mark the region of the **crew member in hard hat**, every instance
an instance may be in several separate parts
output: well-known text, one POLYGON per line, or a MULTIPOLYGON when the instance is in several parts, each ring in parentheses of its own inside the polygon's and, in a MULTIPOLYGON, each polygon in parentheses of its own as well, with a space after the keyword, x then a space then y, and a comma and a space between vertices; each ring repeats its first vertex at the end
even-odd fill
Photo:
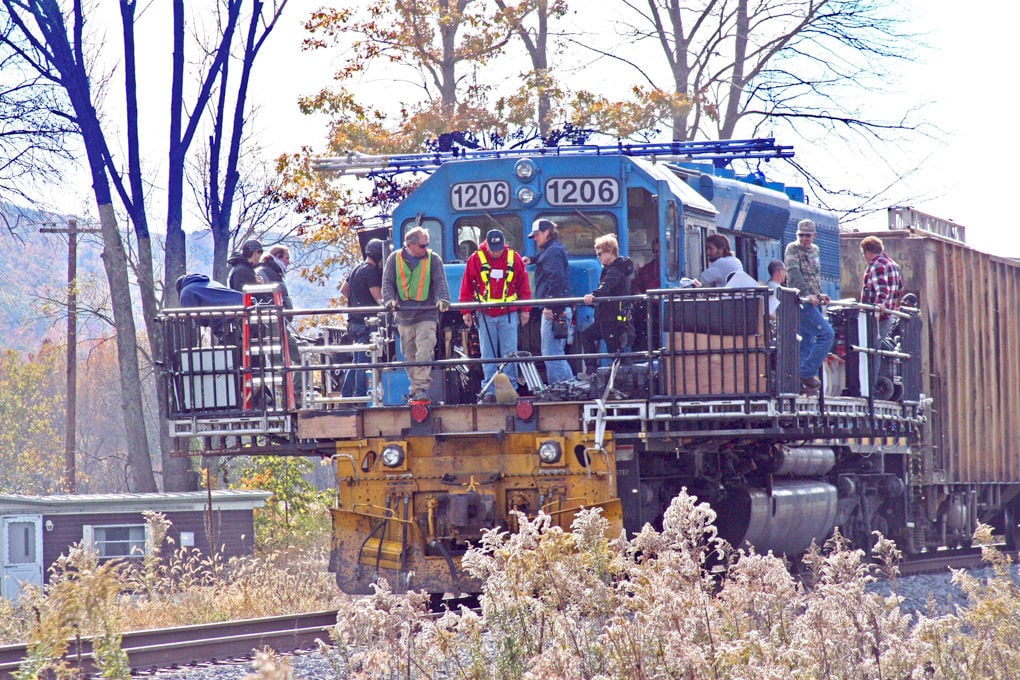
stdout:
POLYGON ((415 366, 407 366, 406 370, 410 383, 409 400, 428 400, 431 383, 431 366, 427 364, 434 361, 439 315, 450 308, 449 292, 441 256, 428 248, 430 241, 429 231, 421 227, 412 227, 404 234, 404 246, 387 258, 383 269, 382 292, 384 305, 394 311, 403 354, 407 361, 422 364, 415 366))
POLYGON ((258 240, 248 240, 242 246, 241 251, 232 253, 228 259, 231 269, 228 275, 227 283, 229 287, 242 293, 244 286, 265 283, 256 273, 255 268, 259 263, 263 252, 263 245, 258 240))
MULTIPOLYGON (((531 296, 530 284, 522 257, 519 252, 506 246, 504 233, 498 229, 491 229, 482 245, 467 259, 459 293, 459 302, 511 302, 529 300, 531 296)), ((530 307, 525 306, 486 307, 477 311, 478 327, 481 355, 483 359, 508 358, 518 351, 518 325, 529 323, 530 307)), ((495 386, 492 380, 497 371, 499 362, 483 363, 485 394, 481 395, 485 401, 494 401, 495 386)), ((517 383, 517 363, 510 361, 502 369, 514 390, 517 383)), ((467 309, 462 312, 464 323, 470 328, 476 315, 467 309)))
MULTIPOLYGON (((382 305, 382 267, 384 260, 384 242, 379 239, 371 239, 365 246, 363 262, 358 265, 341 287, 341 294, 347 298, 347 307, 377 307, 382 305)), ((367 322, 369 314, 351 312, 348 316, 347 335, 356 344, 367 344, 371 334, 367 322)), ((349 370, 345 377, 341 393, 345 397, 357 396, 362 397, 367 395, 367 387, 366 370, 349 370)), ((354 361, 358 363, 368 363, 368 353, 359 351, 354 353, 354 361)))

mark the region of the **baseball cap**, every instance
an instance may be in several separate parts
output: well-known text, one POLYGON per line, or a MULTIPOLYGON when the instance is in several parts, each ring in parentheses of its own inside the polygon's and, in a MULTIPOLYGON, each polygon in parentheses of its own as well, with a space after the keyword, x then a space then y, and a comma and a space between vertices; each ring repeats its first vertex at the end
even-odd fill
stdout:
POLYGON ((816 234, 816 229, 815 224, 812 220, 808 219, 803 219, 798 222, 797 229, 797 234, 816 234))
POLYGON ((555 223, 547 219, 540 219, 534 222, 532 230, 528 237, 533 239, 537 233, 551 230, 556 226, 555 223))
POLYGON ((498 229, 491 229, 486 236, 486 241, 490 250, 494 251, 498 251, 503 249, 505 245, 505 240, 503 232, 498 229))

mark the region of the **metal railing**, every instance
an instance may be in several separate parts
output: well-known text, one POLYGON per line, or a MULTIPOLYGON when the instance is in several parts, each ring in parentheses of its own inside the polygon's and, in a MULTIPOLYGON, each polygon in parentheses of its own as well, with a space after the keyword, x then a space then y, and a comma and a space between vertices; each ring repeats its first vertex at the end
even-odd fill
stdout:
MULTIPOLYGON (((370 315, 370 342, 351 344, 336 323, 337 316, 354 308, 286 310, 270 304, 251 307, 171 309, 160 314, 166 335, 163 375, 167 382, 170 418, 275 416, 297 409, 365 408, 398 403, 388 380, 410 366, 427 366, 458 381, 472 375, 475 382, 469 391, 439 399, 448 403, 476 403, 482 386, 481 367, 485 364, 520 364, 529 380, 518 388, 540 399, 558 399, 544 389, 544 360, 565 358, 577 366, 582 359, 602 364, 592 377, 587 399, 603 398, 606 394, 625 399, 688 401, 768 399, 795 396, 799 393, 798 348, 799 305, 796 290, 781 288, 775 294, 780 303, 773 316, 769 314, 772 290, 761 288, 699 288, 656 290, 644 295, 597 299, 597 303, 641 304, 646 311, 643 337, 653 340, 639 345, 634 337, 617 352, 580 352, 576 327, 571 351, 564 357, 547 357, 536 351, 537 320, 522 328, 519 355, 482 360, 461 321, 461 311, 481 312, 507 303, 454 303, 440 325, 436 361, 415 363, 396 359, 397 331, 384 308, 356 308, 357 313, 370 315), (319 318, 318 338, 301 344, 299 355, 282 351, 281 340, 294 335, 287 322, 319 318), (369 372, 370 393, 366 398, 341 395, 342 380, 350 370, 369 372), (355 361, 354 351, 367 353, 368 363, 355 361)), ((584 306, 582 297, 527 302, 549 306, 584 306)), ((906 394, 915 395, 918 383, 913 372, 904 375, 906 394)), ((909 325, 909 342, 920 343, 919 326, 909 325)))

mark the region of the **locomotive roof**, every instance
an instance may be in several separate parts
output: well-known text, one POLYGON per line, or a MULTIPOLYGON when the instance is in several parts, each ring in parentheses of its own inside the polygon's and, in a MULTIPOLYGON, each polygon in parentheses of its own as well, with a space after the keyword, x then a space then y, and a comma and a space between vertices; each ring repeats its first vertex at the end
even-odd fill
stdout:
POLYGON ((654 163, 643 158, 628 158, 632 163, 657 180, 663 180, 669 183, 671 191, 682 199, 684 206, 689 209, 693 208, 711 217, 717 215, 718 211, 709 200, 705 198, 681 178, 664 165, 659 163, 654 163))

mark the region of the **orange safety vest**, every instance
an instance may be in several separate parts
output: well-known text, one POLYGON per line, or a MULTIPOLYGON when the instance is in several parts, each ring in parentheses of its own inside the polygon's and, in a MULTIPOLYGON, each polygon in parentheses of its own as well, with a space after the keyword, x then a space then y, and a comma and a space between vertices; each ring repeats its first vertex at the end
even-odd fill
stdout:
POLYGON ((413 269, 409 268, 401 252, 396 258, 397 284, 397 293, 401 300, 423 301, 428 298, 430 285, 431 250, 426 250, 426 256, 413 269))
POLYGON ((480 296, 476 289, 476 297, 482 302, 511 302, 517 300, 517 292, 507 294, 514 275, 514 251, 510 248, 506 249, 507 266, 505 278, 503 283, 502 296, 497 298, 491 297, 491 290, 489 285, 490 273, 492 268, 488 261, 484 249, 479 248, 476 252, 480 260, 481 266, 480 274, 484 293, 484 297, 480 296))

